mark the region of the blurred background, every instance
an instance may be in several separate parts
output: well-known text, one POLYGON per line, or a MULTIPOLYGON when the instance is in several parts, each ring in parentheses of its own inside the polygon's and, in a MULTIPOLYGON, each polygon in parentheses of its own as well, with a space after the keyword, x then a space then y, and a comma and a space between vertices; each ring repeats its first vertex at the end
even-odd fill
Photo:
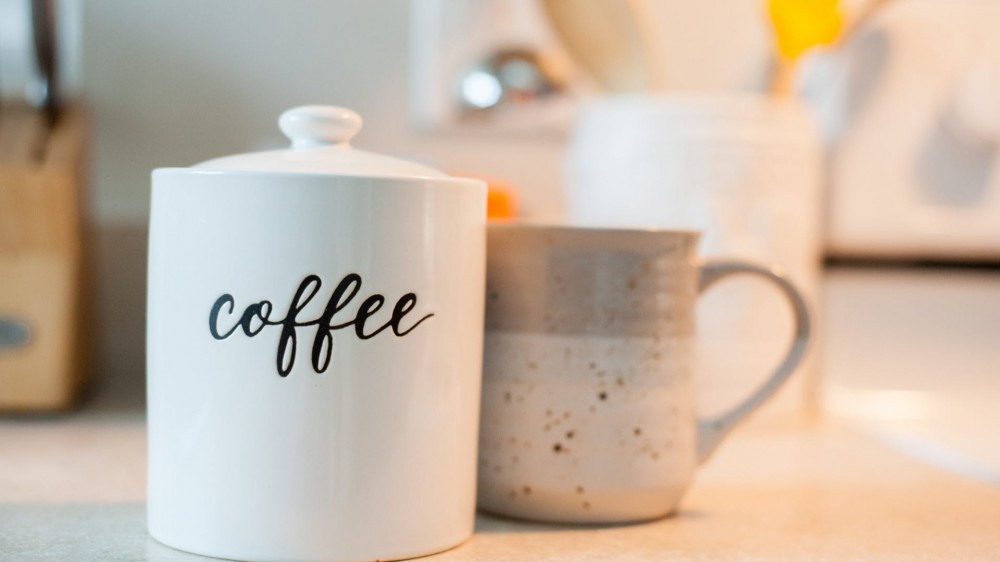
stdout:
MULTIPOLYGON (((706 233, 702 251, 780 262, 814 300, 825 336, 787 408, 801 409, 817 399, 821 371, 836 371, 844 385, 825 400, 858 415, 918 417, 930 407, 915 388, 942 390, 945 378, 971 397, 995 396, 1000 332, 1000 173, 996 168, 1000 127, 1000 3, 996 0, 700 0, 561 1, 557 0, 298 0, 253 3, 62 0, 51 3, 56 64, 50 79, 65 107, 81 107, 86 116, 81 211, 84 300, 91 304, 85 325, 97 380, 91 400, 142 405, 149 172, 156 167, 188 166, 217 156, 286 146, 275 120, 285 108, 318 102, 357 110, 366 120, 355 146, 429 164, 452 174, 489 178, 507 217, 586 224, 699 228, 706 233)), ((762 373, 780 355, 788 322, 753 312, 777 297, 750 285, 727 296, 711 294, 700 311, 702 326, 720 346, 765 349, 757 359, 739 355, 743 370, 762 373), (716 316, 744 310, 744 321, 722 326, 716 316)), ((0 0, 0 117, 25 100, 46 105, 28 0, 0 0)), ((727 359, 707 348, 704 360, 722 373, 727 359)))
MULTIPOLYGON (((303 103, 332 103, 356 109, 366 122, 355 144, 366 149, 424 161, 454 173, 474 173, 499 178, 517 186, 525 214, 554 217, 562 213, 561 163, 571 118, 541 127, 491 131, 490 124, 455 125, 457 70, 512 45, 545 51, 556 43, 538 4, 521 0, 489 1, 391 0, 377 3, 348 0, 258 2, 241 5, 189 1, 142 3, 60 0, 61 70, 67 95, 82 100, 92 112, 92 144, 86 208, 93 234, 89 241, 95 270, 97 370, 104 377, 142 377, 144 338, 145 235, 149 213, 149 173, 155 167, 186 166, 217 156, 286 145, 275 124, 279 112, 303 103)), ((758 0, 712 0, 703 2, 656 1, 658 24, 663 26, 665 63, 671 68, 670 84, 687 89, 748 89, 760 83, 770 52, 766 14, 758 0)), ((27 36, 22 47, 3 47, 3 62, 17 60, 16 48, 25 62, 0 75, 0 84, 6 97, 20 97, 32 69, 27 36)), ((5 0, 4 27, 12 24, 18 7, 24 14, 28 3, 5 0)))

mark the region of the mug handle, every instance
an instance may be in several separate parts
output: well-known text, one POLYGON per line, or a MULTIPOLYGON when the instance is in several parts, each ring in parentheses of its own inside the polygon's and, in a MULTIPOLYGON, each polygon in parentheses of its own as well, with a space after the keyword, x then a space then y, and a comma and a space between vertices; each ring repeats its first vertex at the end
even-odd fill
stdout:
POLYGON ((697 454, 699 463, 706 461, 730 431, 770 398, 783 384, 800 364, 811 338, 811 321, 806 302, 801 294, 785 275, 777 270, 737 260, 720 260, 703 263, 700 269, 699 295, 720 280, 733 274, 747 274, 762 277, 777 286, 792 306, 795 324, 794 336, 790 347, 781 363, 766 381, 742 402, 724 414, 710 418, 698 420, 697 441, 697 454))

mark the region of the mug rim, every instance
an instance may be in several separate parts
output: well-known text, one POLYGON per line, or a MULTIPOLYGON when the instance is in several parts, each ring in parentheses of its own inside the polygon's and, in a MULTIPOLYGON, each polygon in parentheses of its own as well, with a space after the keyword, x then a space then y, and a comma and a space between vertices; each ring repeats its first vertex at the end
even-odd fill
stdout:
POLYGON ((524 220, 515 220, 500 222, 488 222, 487 226, 488 230, 494 230, 544 232, 546 231, 564 235, 571 234, 589 235, 628 236, 646 237, 651 238, 669 235, 700 238, 703 231, 684 228, 643 227, 629 227, 567 224, 563 223, 549 223, 524 220))

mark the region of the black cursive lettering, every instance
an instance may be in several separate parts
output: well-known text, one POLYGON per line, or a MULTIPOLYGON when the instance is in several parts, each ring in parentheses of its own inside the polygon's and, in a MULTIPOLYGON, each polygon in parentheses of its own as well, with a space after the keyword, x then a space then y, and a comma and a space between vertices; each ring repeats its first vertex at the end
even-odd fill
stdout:
POLYGON ((361 304, 354 324, 355 332, 358 338, 365 340, 372 338, 387 328, 389 324, 384 325, 369 334, 364 333, 365 322, 381 308, 385 301, 384 297, 376 294, 369 297, 361 304))
POLYGON ((356 337, 361 340, 371 339, 389 328, 396 337, 406 336, 435 313, 427 313, 408 328, 401 327, 403 319, 417 306, 417 296, 413 293, 406 293, 397 300, 388 319, 374 330, 367 330, 368 325, 386 303, 385 295, 373 294, 363 300, 353 317, 338 323, 336 319, 361 290, 362 277, 354 272, 342 278, 331 294, 321 315, 313 320, 303 320, 298 317, 320 290, 323 281, 316 275, 307 275, 299 285, 290 303, 284 318, 278 320, 271 318, 274 307, 271 301, 264 300, 248 305, 240 316, 240 320, 225 333, 220 332, 219 317, 224 310, 231 317, 235 311, 235 299, 231 294, 225 293, 215 301, 209 313, 209 330, 215 340, 226 340, 239 329, 249 338, 255 337, 269 326, 281 326, 276 356, 276 365, 279 376, 286 378, 293 368, 297 351, 297 328, 316 326, 311 352, 312 369, 317 373, 324 373, 332 362, 333 346, 333 332, 352 327, 356 337))
POLYGON ((294 364, 295 355, 297 350, 296 331, 298 315, 319 291, 322 283, 320 278, 315 275, 308 275, 300 284, 290 304, 288 312, 283 320, 278 323, 282 326, 277 352, 277 367, 279 376, 285 377, 289 374, 294 364))
POLYGON ((252 337, 258 334, 268 323, 268 317, 273 307, 271 302, 265 300, 247 307, 244 312, 241 318, 240 325, 245 335, 252 337), (258 327, 254 329, 253 324, 255 318, 260 320, 258 327))
POLYGON ((414 293, 407 293, 400 298, 395 305, 391 321, 392 329, 395 335, 399 337, 407 335, 423 322, 433 316, 433 313, 425 315, 421 318, 408 329, 401 330, 399 324, 403 317, 415 307, 418 299, 414 293))
POLYGON ((231 294, 224 294, 216 300, 211 310, 209 317, 209 330, 213 337, 218 340, 224 340, 233 334, 239 326, 239 322, 230 329, 230 330, 223 334, 218 331, 218 317, 221 310, 224 306, 228 304, 229 308, 228 312, 231 316, 235 309, 235 301, 231 294))

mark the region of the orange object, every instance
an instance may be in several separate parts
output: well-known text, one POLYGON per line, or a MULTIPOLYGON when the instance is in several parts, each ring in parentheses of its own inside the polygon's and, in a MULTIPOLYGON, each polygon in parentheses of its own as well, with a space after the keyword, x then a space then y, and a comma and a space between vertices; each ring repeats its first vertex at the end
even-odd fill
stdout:
POLYGON ((502 180, 458 171, 449 171, 449 174, 458 177, 475 178, 486 182, 488 186, 487 205, 487 220, 492 221, 504 221, 516 219, 519 215, 519 201, 517 189, 511 184, 502 180))
POLYGON ((499 220, 510 220, 518 217, 518 208, 516 191, 512 186, 488 181, 487 216, 488 220, 494 221, 499 220))

